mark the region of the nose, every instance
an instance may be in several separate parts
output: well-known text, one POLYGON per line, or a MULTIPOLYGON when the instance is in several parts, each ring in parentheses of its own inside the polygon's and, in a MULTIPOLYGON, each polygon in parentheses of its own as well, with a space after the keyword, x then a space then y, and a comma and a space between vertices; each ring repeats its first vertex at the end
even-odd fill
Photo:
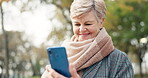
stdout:
POLYGON ((86 28, 84 26, 80 26, 79 29, 80 32, 86 31, 86 28))

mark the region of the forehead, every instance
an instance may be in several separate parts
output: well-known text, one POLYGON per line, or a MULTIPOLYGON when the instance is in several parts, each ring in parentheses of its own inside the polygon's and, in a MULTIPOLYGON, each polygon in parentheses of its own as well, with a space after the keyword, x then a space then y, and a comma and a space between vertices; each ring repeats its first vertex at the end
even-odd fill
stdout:
POLYGON ((90 12, 83 14, 80 16, 72 18, 72 22, 90 22, 97 21, 96 17, 94 13, 94 11, 90 11, 90 12))

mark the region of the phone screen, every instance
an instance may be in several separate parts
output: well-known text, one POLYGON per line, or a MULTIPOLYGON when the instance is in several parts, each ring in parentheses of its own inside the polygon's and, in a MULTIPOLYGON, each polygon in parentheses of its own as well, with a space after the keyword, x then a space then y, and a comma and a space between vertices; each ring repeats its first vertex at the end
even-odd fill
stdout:
POLYGON ((63 75, 67 77, 71 77, 70 73, 69 72, 69 65, 68 61, 65 47, 49 47, 48 49, 47 47, 48 56, 51 66, 54 70, 63 75))

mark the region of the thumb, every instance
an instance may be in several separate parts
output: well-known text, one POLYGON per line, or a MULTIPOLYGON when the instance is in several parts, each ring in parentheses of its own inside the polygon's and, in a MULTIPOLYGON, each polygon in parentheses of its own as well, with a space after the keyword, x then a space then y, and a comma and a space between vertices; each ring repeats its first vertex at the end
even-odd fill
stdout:
POLYGON ((69 67, 70 70, 69 70, 71 74, 71 77, 74 78, 80 78, 79 74, 78 74, 74 65, 75 64, 70 64, 69 67))

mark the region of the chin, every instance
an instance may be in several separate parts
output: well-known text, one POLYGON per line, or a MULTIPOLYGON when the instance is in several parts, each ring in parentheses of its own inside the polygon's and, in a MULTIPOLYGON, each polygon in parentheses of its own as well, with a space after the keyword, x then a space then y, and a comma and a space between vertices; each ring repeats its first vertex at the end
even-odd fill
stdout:
POLYGON ((78 40, 80 41, 82 41, 87 40, 92 38, 84 38, 82 39, 82 38, 78 40))
POLYGON ((93 37, 89 35, 87 36, 79 36, 78 40, 80 41, 89 40, 87 39, 92 39, 93 37))

